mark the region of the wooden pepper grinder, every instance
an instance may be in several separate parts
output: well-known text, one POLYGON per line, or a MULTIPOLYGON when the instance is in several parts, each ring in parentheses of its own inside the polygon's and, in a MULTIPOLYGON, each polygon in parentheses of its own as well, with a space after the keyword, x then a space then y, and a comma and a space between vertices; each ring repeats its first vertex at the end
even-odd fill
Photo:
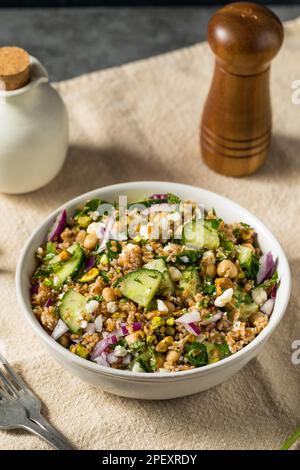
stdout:
POLYGON ((230 176, 241 176, 253 173, 260 167, 266 158, 271 136, 271 108, 269 82, 270 74, 270 62, 278 52, 283 42, 283 28, 281 22, 269 9, 257 4, 245 2, 238 2, 227 5, 216 12, 210 20, 208 28, 208 42, 216 57, 215 70, 211 86, 203 112, 201 128, 201 147, 203 160, 212 169, 219 173, 230 176))

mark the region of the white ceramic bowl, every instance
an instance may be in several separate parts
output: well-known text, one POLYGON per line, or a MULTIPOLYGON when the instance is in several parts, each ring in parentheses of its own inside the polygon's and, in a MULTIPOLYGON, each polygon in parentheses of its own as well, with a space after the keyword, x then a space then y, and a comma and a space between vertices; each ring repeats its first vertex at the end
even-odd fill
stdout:
POLYGON ((193 394, 215 386, 228 379, 259 353, 279 323, 286 309, 290 297, 291 281, 289 265, 285 255, 280 245, 276 239, 263 223, 245 209, 228 199, 217 194, 195 187, 181 184, 161 182, 130 182, 101 188, 80 196, 65 204, 50 215, 31 236, 22 252, 18 265, 16 275, 16 287, 18 300, 24 316, 49 352, 62 366, 81 379, 89 383, 100 387, 107 392, 132 398, 145 399, 168 399, 193 394), (119 195, 127 195, 130 201, 139 200, 149 194, 171 192, 184 199, 188 199, 203 203, 206 209, 214 207, 218 215, 228 223, 240 221, 248 223, 253 226, 258 234, 258 240, 263 252, 271 251, 278 260, 278 272, 282 281, 279 287, 274 309, 268 325, 251 343, 238 352, 219 362, 188 371, 173 373, 135 373, 107 368, 81 358, 68 351, 50 337, 36 319, 32 312, 29 295, 30 278, 35 268, 35 250, 44 240, 52 223, 62 207, 67 209, 68 214, 72 214, 75 208, 86 200, 97 197, 109 201, 117 200, 119 195))

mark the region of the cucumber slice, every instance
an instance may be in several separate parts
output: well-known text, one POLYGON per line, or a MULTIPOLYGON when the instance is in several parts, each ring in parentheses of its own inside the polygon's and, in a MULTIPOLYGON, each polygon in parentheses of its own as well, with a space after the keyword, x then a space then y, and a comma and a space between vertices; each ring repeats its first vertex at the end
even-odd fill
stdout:
POLYGON ((196 268, 190 267, 183 271, 181 280, 180 280, 179 284, 179 288, 182 290, 187 291, 188 295, 192 297, 196 294, 200 285, 200 281, 198 271, 196 268))
POLYGON ((212 228, 208 221, 198 220, 196 221, 192 221, 186 224, 183 229, 183 243, 188 247, 196 249, 200 249, 204 248, 209 249, 214 249, 220 247, 220 242, 218 234, 216 230, 212 228))
MULTIPOLYGON (((62 264, 62 262, 60 258, 60 254, 59 254, 55 256, 51 258, 51 259, 49 262, 49 266, 53 266, 51 267, 53 268, 55 264, 56 265, 62 264)), ((78 242, 67 249, 66 251, 72 255, 73 255, 75 251, 76 251, 79 245, 78 242)))
POLYGON ((174 293, 175 289, 164 260, 161 258, 157 259, 155 259, 148 263, 144 265, 144 268, 161 272, 163 277, 159 289, 164 296, 171 295, 174 293))
POLYGON ((76 244, 69 248, 67 251, 72 255, 70 259, 64 262, 59 262, 53 258, 48 265, 52 265, 53 271, 59 280, 58 286, 61 286, 65 282, 68 277, 74 277, 83 264, 84 258, 84 251, 77 242, 76 244))
POLYGON ((64 296, 59 307, 59 313, 60 317, 66 324, 69 328, 72 333, 77 333, 81 328, 82 314, 84 311, 86 304, 86 298, 82 295, 74 290, 70 289, 72 290, 67 291, 64 296))
POLYGON ((241 266, 245 265, 251 261, 252 251, 250 248, 243 246, 239 245, 241 246, 238 246, 238 259, 241 266))
POLYGON ((249 317, 253 314, 258 312, 259 308, 257 304, 253 302, 253 303, 246 304, 242 304, 240 307, 240 315, 239 319, 242 321, 247 321, 249 317))
POLYGON ((142 268, 138 270, 130 273, 126 275, 118 282, 117 286, 120 290, 123 296, 128 298, 132 300, 142 307, 146 307, 147 308, 157 291, 162 280, 162 274, 156 270, 151 270, 142 268))

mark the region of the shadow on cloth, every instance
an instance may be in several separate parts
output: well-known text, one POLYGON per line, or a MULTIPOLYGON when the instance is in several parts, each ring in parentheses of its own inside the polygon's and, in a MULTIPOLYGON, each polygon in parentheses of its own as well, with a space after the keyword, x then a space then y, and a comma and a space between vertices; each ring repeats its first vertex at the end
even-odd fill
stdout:
MULTIPOLYGON (((172 169, 159 166, 155 163, 154 157, 150 156, 146 161, 141 153, 135 150, 132 151, 117 145, 106 148, 98 148, 79 146, 71 146, 65 163, 59 175, 50 183, 45 187, 38 191, 42 197, 51 194, 56 206, 71 198, 91 190, 104 186, 122 182, 144 180, 166 180, 171 181, 176 177, 172 173, 172 169)), ((36 193, 32 193, 33 199, 36 199, 36 193)))
POLYGON ((279 134, 273 134, 271 144, 267 159, 265 163, 259 171, 252 176, 257 180, 268 177, 271 177, 273 180, 285 178, 289 178, 291 183, 294 175, 297 179, 300 172, 300 138, 298 139, 279 134))

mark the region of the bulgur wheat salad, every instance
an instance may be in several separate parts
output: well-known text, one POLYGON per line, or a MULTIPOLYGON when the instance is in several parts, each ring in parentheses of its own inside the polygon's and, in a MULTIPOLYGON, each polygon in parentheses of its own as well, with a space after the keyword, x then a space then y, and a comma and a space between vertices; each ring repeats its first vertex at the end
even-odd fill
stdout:
POLYGON ((74 354, 103 366, 137 372, 178 372, 204 366, 221 360, 238 351, 253 340, 267 325, 274 305, 278 280, 276 265, 271 253, 262 254, 253 228, 242 222, 227 224, 212 210, 207 211, 193 201, 182 201, 173 194, 156 194, 136 203, 109 203, 96 199, 90 200, 68 217, 65 209, 59 214, 44 244, 38 248, 36 254, 38 265, 32 277, 30 292, 33 312, 43 327, 55 340, 74 354))

